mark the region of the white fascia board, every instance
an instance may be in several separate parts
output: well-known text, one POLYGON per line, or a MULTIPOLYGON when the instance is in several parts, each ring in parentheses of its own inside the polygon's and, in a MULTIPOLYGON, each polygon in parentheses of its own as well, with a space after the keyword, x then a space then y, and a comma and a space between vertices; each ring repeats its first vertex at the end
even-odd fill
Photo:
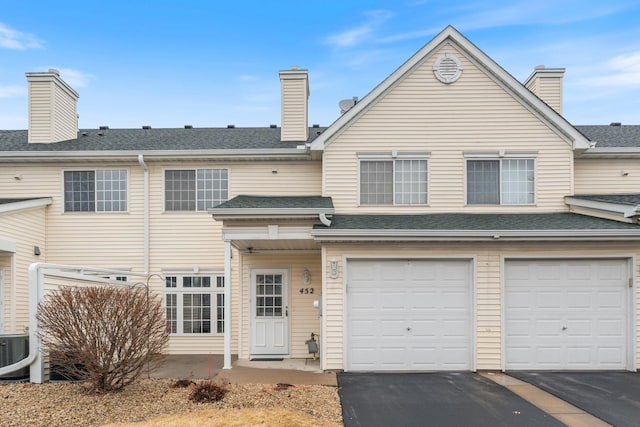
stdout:
POLYGON ((368 229, 346 230, 326 230, 314 229, 311 233, 315 240, 322 241, 351 240, 360 240, 364 241, 379 240, 451 240, 458 241, 481 240, 499 241, 506 240, 553 240, 624 239, 640 240, 640 225, 637 230, 624 229, 616 230, 476 230, 385 230, 368 229))
POLYGON ((46 206, 52 203, 52 197, 45 197, 31 200, 19 201, 0 205, 0 213, 12 212, 20 210, 28 209, 46 206))
POLYGON ((262 227, 223 227, 222 232, 222 239, 231 241, 238 240, 312 240, 311 232, 312 228, 310 227, 278 227, 277 235, 277 239, 275 239, 270 235, 268 226, 262 227))
POLYGON ((17 250, 17 244, 14 242, 0 239, 0 252, 6 252, 15 253, 17 250))
POLYGON ((620 214, 627 218, 640 215, 640 205, 630 205, 588 200, 567 196, 564 201, 569 205, 573 206, 597 210, 604 211, 616 214, 620 214))
POLYGON ((322 213, 329 215, 334 215, 334 208, 299 208, 295 209, 281 208, 212 208, 207 211, 215 218, 218 219, 230 219, 242 217, 250 218, 255 217, 272 217, 276 218, 291 217, 310 217, 316 219, 319 214, 322 213))
POLYGON ((0 161, 4 160, 17 161, 15 160, 26 161, 34 160, 39 162, 48 161, 71 160, 81 159, 85 160, 114 160, 137 161, 139 155, 143 153, 145 160, 188 159, 223 159, 227 160, 240 159, 245 160, 254 158, 261 159, 284 158, 292 160, 307 160, 311 157, 305 150, 283 149, 224 150, 136 150, 92 151, 70 151, 66 152, 52 151, 33 152, 21 151, 8 151, 0 152, 0 161))
POLYGON ((577 158, 587 158, 591 157, 595 158, 610 157, 623 157, 636 158, 640 157, 640 147, 594 147, 588 149, 582 153, 577 158))
POLYGON ((404 63, 349 110, 341 116, 311 143, 311 151, 322 150, 328 145, 362 113, 366 110, 408 73, 426 57, 434 52, 440 45, 449 40, 463 51, 468 58, 478 66, 485 69, 513 95, 517 95, 523 105, 537 114, 540 119, 566 137, 566 141, 571 144, 573 149, 586 149, 590 147, 588 139, 572 126, 568 121, 531 92, 487 55, 453 27, 448 26, 404 63))

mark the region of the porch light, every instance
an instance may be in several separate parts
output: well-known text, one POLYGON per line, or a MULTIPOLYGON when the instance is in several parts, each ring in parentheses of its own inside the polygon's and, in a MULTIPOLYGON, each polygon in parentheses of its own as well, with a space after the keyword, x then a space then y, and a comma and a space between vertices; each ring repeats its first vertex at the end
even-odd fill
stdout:
POLYGON ((303 284, 305 285, 309 285, 311 282, 311 278, 310 273, 308 269, 304 269, 302 276, 303 284))

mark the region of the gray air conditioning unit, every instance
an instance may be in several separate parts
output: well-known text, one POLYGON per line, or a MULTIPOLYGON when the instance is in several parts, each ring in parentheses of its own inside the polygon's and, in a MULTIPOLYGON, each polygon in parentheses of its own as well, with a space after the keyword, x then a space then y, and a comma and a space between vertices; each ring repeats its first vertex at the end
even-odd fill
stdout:
MULTIPOLYGON (((12 334, 10 335, 0 335, 0 367, 5 367, 14 364, 27 357, 29 353, 29 336, 20 334, 12 334)), ((0 376, 0 381, 7 380, 23 380, 29 378, 29 368, 25 367, 17 371, 0 376)))

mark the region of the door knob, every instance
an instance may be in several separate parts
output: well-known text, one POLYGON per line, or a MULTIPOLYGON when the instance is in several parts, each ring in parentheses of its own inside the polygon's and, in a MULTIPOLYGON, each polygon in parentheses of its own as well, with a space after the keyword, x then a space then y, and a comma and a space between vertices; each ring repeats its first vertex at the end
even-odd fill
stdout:
POLYGON ((411 331, 411 328, 409 327, 406 328, 407 331, 411 331))
POLYGON ((562 328, 563 331, 567 330, 567 328, 568 327, 564 326, 562 328))

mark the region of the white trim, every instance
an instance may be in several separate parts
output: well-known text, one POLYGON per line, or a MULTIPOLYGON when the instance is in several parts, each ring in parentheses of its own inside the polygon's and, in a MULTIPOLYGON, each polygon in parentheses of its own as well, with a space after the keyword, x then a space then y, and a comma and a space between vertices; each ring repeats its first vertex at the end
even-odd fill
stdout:
POLYGON ((47 206, 52 203, 52 197, 43 197, 41 198, 36 198, 29 200, 19 201, 8 203, 0 204, 0 214, 10 212, 47 206))
POLYGON ((463 152, 463 157, 466 159, 500 159, 504 158, 511 159, 534 159, 538 156, 538 151, 514 150, 480 150, 476 151, 467 151, 463 152))
POLYGON ((610 230, 603 229, 599 230, 554 230, 550 229, 542 230, 423 230, 365 229, 312 229, 311 236, 318 241, 333 241, 348 240, 356 238, 360 241, 426 240, 441 240, 464 241, 489 240, 493 241, 516 240, 579 240, 590 239, 601 240, 605 239, 618 240, 640 240, 640 226, 637 230, 624 229, 610 230))
MULTIPOLYGON (((470 358, 469 363, 470 371, 476 372, 477 368, 477 300, 477 254, 469 255, 463 254, 457 255, 435 256, 424 256, 407 254, 399 255, 371 255, 373 254, 361 255, 352 253, 342 255, 342 288, 343 316, 342 320, 343 328, 343 346, 342 350, 343 356, 343 371, 348 372, 348 353, 349 344, 348 339, 349 335, 348 328, 349 323, 348 314, 348 269, 349 261, 366 260, 401 260, 440 261, 465 261, 470 263, 469 274, 469 297, 471 300, 469 302, 471 309, 469 330, 470 334, 469 341, 470 348, 469 355, 470 358)), ((324 309, 322 313, 327 313, 324 309)))
POLYGON ((535 206, 537 203, 537 189, 538 179, 537 166, 538 164, 536 154, 532 154, 521 152, 509 152, 501 150, 498 152, 493 151, 494 155, 492 157, 487 151, 486 153, 474 152, 464 153, 465 161, 464 191, 465 201, 465 206, 535 206), (532 160, 533 164, 534 178, 533 201, 529 203, 518 204, 514 203, 502 203, 503 196, 502 192, 503 188, 503 160, 532 160), (468 161, 482 161, 484 160, 489 161, 497 161, 499 165, 498 175, 499 181, 498 193, 499 203, 495 204, 487 203, 468 204, 468 161))
POLYGON ((61 171, 61 213, 67 215, 97 214, 101 215, 126 214, 130 213, 131 191, 130 192, 131 182, 131 175, 129 167, 104 167, 98 168, 84 167, 74 167, 72 168, 62 168, 61 171), (126 170, 126 210, 120 210, 98 211, 98 197, 97 180, 96 171, 117 171, 126 170), (66 211, 66 200, 65 195, 66 191, 65 184, 65 172, 94 172, 94 209, 90 211, 66 211))
POLYGON ((0 239, 0 252, 6 252, 15 253, 17 250, 17 245, 16 243, 12 241, 4 240, 0 239))
POLYGON ((626 370, 634 372, 637 370, 636 352, 636 295, 637 279, 635 273, 635 267, 637 263, 636 255, 632 253, 620 253, 622 254, 584 255, 567 254, 557 255, 500 255, 501 294, 500 300, 501 306, 501 370, 506 372, 506 305, 505 301, 506 289, 506 279, 505 274, 506 262, 511 259, 516 260, 533 260, 542 261, 547 260, 551 261, 556 260, 607 260, 612 259, 625 260, 628 266, 627 275, 627 280, 631 280, 632 287, 627 287, 626 299, 627 297, 627 339, 626 370))
POLYGON ((276 239, 273 239, 269 232, 268 225, 260 227, 222 227, 222 239, 225 240, 312 240, 312 226, 304 227, 286 227, 284 226, 278 227, 278 235, 276 239))
POLYGON ((633 205, 610 202, 596 201, 583 199, 578 196, 565 196, 565 201, 568 205, 603 211, 616 214, 620 214, 625 218, 629 218, 640 215, 640 205, 633 205))
POLYGON ((5 312, 4 307, 5 303, 4 302, 4 269, 0 267, 0 334, 4 333, 4 316, 5 312))
MULTIPOLYGON (((276 159, 297 160, 309 160, 310 158, 305 145, 304 149, 277 148, 271 149, 224 149, 218 150, 212 149, 190 150, 151 150, 142 152, 147 160, 232 160, 236 159, 243 160, 253 159, 258 160, 272 160, 276 159)), ((57 162, 61 160, 78 159, 86 160, 119 161, 137 162, 137 158, 141 151, 117 150, 107 151, 71 151, 67 152, 53 151, 39 151, 35 152, 25 151, 0 151, 0 158, 5 158, 13 160, 47 162, 57 162)))
POLYGON ((150 262, 150 179, 148 165, 145 163, 143 154, 138 154, 138 163, 143 169, 143 248, 143 269, 146 274, 149 274, 150 262))
POLYGON ((198 210, 198 170, 214 169, 227 171, 227 199, 219 204, 221 204, 231 199, 230 189, 231 185, 231 168, 228 166, 218 166, 216 167, 212 166, 208 167, 204 166, 196 167, 183 167, 163 167, 161 176, 162 184, 162 214, 169 214, 197 213, 208 212, 216 207, 209 208, 202 210, 198 210), (194 177, 195 181, 195 210, 166 210, 166 171, 194 171, 195 175, 194 177))
POLYGON ((238 217, 242 217, 251 218, 259 216, 265 216, 273 218, 300 217, 307 217, 315 219, 318 214, 334 214, 334 208, 220 208, 214 207, 207 210, 216 220, 231 219, 238 217))
POLYGON ((640 147, 593 147, 585 151, 578 156, 579 159, 598 158, 640 158, 640 147))
POLYGON ((452 26, 448 26, 398 68, 349 110, 341 116, 311 143, 311 151, 322 150, 331 143, 347 128, 382 97, 402 79, 422 63, 425 58, 434 54, 438 48, 448 42, 456 46, 465 57, 485 71, 497 83, 501 86, 519 102, 559 135, 574 149, 587 149, 590 145, 587 139, 559 114, 527 89, 481 50, 467 39, 452 26))
POLYGON ((285 325, 286 353, 284 354, 277 354, 278 357, 289 357, 291 350, 291 296, 289 277, 290 273, 288 268, 278 267, 257 267, 249 269, 249 359, 258 359, 262 357, 268 357, 270 354, 254 354, 255 323, 256 303, 255 298, 256 294, 254 277, 258 274, 282 274, 283 278, 282 289, 282 297, 286 312, 284 317, 285 325))
POLYGON ((229 240, 225 240, 224 243, 224 318, 224 342, 223 365, 223 369, 231 369, 232 365, 231 358, 231 330, 232 332, 231 324, 232 314, 231 295, 231 244, 229 240))

